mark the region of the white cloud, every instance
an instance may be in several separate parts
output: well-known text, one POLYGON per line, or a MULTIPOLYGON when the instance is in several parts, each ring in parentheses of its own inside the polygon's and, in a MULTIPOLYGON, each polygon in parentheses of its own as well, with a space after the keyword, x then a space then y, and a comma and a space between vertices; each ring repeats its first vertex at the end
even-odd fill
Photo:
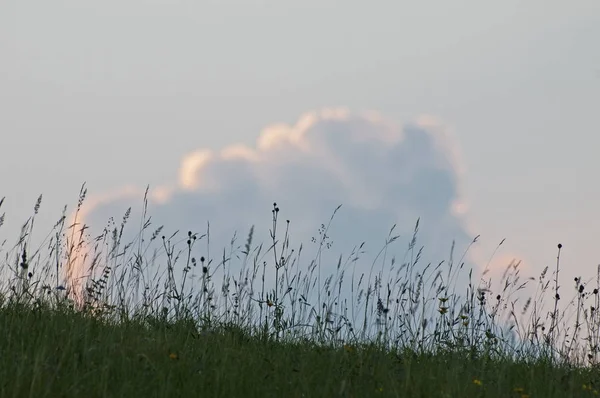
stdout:
MULTIPOLYGON (((238 231, 238 244, 243 245, 245 236, 251 225, 255 225, 255 243, 268 243, 272 204, 276 201, 281 208, 280 220, 290 219, 291 243, 296 249, 302 242, 310 257, 316 248, 311 245, 311 237, 316 237, 321 223, 326 224, 337 205, 342 204, 329 232, 333 244, 329 252, 334 261, 340 255, 349 256, 352 248, 366 241, 364 256, 366 270, 382 247, 392 225, 397 224, 395 232, 402 235, 392 250, 402 261, 417 218, 421 218, 418 246, 425 245, 423 261, 437 262, 447 260, 453 239, 457 241, 456 261, 475 234, 468 230, 466 215, 468 207, 461 195, 461 178, 464 170, 457 147, 448 129, 431 117, 419 118, 415 123, 399 126, 375 112, 353 113, 345 109, 327 109, 305 114, 293 125, 278 124, 265 128, 258 137, 255 148, 235 144, 217 152, 204 149, 193 150, 180 161, 178 181, 151 189, 149 211, 154 226, 165 225, 164 236, 181 229, 183 239, 188 230, 204 233, 208 221, 211 225, 211 255, 215 255, 229 244, 234 231, 238 231)), ((129 236, 138 231, 143 187, 129 189, 96 198, 92 195, 85 206, 84 220, 97 234, 110 216, 119 218, 128 206, 133 207, 129 236)), ((206 255, 206 246, 200 243, 196 256, 206 255)))

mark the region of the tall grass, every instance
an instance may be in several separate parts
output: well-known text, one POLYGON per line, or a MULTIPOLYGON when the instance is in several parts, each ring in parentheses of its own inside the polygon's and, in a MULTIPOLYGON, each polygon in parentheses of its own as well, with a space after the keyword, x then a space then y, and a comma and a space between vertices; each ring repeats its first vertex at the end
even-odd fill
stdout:
POLYGON ((137 234, 131 241, 124 242, 124 229, 130 222, 131 208, 117 225, 112 218, 99 236, 90 237, 79 215, 87 193, 84 185, 72 217, 65 211, 38 248, 31 249, 32 236, 42 197, 37 198, 32 217, 24 224, 16 243, 4 250, 0 273, 6 276, 0 289, 0 324, 4 332, 0 396, 141 396, 356 396, 512 396, 577 397, 597 394, 598 368, 600 268, 594 282, 575 277, 570 301, 564 305, 560 295, 569 296, 559 284, 561 244, 558 245, 555 269, 544 269, 537 279, 522 276, 518 261, 508 264, 500 280, 492 284, 486 267, 480 278, 464 266, 470 245, 455 260, 454 247, 449 259, 435 264, 421 264, 423 249, 418 244, 419 221, 401 262, 388 251, 398 237, 393 226, 378 256, 365 268, 360 245, 345 258, 340 256, 333 274, 324 273, 323 254, 329 247, 328 232, 339 206, 314 240, 318 250, 306 259, 303 246, 292 245, 288 221, 281 222, 278 204, 272 204, 270 242, 255 244, 253 226, 241 245, 234 238, 228 248, 211 251, 210 224, 203 234, 192 232, 163 235, 164 226, 153 226, 147 213, 147 189, 137 234), (469 282, 464 287, 458 282, 465 273, 469 282))

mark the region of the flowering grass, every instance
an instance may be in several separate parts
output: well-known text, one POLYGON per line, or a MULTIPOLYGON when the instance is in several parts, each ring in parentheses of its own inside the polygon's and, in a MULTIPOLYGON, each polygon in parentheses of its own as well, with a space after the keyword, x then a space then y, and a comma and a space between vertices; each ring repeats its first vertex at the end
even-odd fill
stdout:
MULTIPOLYGON (((600 394, 600 378, 597 362, 598 340, 598 287, 576 277, 571 302, 561 306, 559 279, 561 246, 558 250, 556 268, 530 280, 522 281, 516 264, 510 264, 497 290, 479 279, 464 286, 451 286, 458 272, 466 272, 461 261, 427 265, 418 262, 422 248, 416 246, 417 224, 406 261, 399 265, 390 259, 364 273, 355 272, 354 261, 340 261, 334 275, 322 275, 319 256, 303 261, 299 251, 291 251, 287 231, 278 237, 278 206, 273 207, 272 243, 253 245, 252 229, 238 256, 220 251, 221 258, 211 258, 210 251, 197 245, 208 236, 190 232, 181 237, 162 237, 162 227, 146 222, 145 202, 141 229, 132 242, 121 242, 129 210, 120 224, 87 242, 83 237, 84 224, 67 225, 67 217, 61 217, 41 249, 28 248, 41 196, 15 244, 5 249, 1 266, 4 279, 0 300, 0 397, 177 397, 181 396, 244 397, 592 397, 600 394), (535 294, 520 301, 524 283, 535 284, 535 294), (73 264, 80 264, 88 276, 83 281, 73 277, 73 264), (239 264, 230 265, 239 256, 239 264)), ((85 199, 86 191, 82 189, 76 212, 85 199)), ((323 226, 321 245, 325 246, 327 225, 323 226)))

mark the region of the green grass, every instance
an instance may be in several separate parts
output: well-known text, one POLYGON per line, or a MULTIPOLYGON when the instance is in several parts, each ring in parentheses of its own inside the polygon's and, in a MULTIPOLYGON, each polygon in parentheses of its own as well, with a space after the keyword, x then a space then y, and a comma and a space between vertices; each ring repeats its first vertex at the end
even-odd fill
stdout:
MULTIPOLYGON (((107 231, 96 242, 105 242, 97 247, 78 233, 83 226, 66 227, 66 218, 62 217, 41 247, 49 251, 28 249, 41 196, 15 245, 5 250, 2 273, 8 276, 0 294, 0 397, 11 397, 377 397, 594 397, 600 390, 600 377, 596 360, 598 348, 598 288, 577 278, 572 301, 559 306, 560 247, 552 280, 546 268, 540 277, 529 280, 519 275, 518 265, 510 264, 497 289, 483 280, 453 287, 459 272, 472 274, 452 259, 436 265, 419 264, 421 249, 416 246, 417 227, 405 260, 399 264, 386 257, 386 249, 395 239, 391 232, 378 264, 374 261, 363 274, 355 270, 357 260, 340 261, 334 275, 321 275, 320 253, 305 261, 287 243, 287 232, 278 238, 278 209, 274 205, 272 242, 264 246, 252 244, 252 230, 238 254, 221 252, 219 259, 194 257, 210 251, 197 247, 206 237, 191 232, 181 239, 161 237, 162 226, 140 239, 151 226, 145 222, 133 242, 122 243, 122 230, 129 217, 129 210, 120 225, 107 231), (84 285, 65 277, 78 260, 91 274, 84 285), (161 249, 165 260, 157 261, 147 249, 152 246, 161 249), (530 297, 521 298, 527 284, 536 284, 530 297), (263 283, 263 276, 272 273, 274 280, 263 283)), ((326 248, 326 224, 318 247, 326 248)), ((86 199, 83 188, 78 206, 86 199)))

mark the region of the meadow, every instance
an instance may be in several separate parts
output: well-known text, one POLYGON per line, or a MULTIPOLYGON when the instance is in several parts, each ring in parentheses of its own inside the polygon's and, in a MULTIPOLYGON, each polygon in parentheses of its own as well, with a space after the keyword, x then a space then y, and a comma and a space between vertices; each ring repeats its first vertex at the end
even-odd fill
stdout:
MULTIPOLYGON (((129 221, 129 210, 118 223, 89 239, 86 225, 76 218, 88 192, 83 186, 72 220, 65 210, 41 245, 31 248, 35 220, 42 202, 41 195, 15 242, 1 241, 0 342, 0 397, 311 397, 594 397, 600 393, 598 345, 600 341, 599 278, 588 282, 573 276, 573 286, 559 286, 561 244, 556 247, 556 264, 534 277, 521 275, 518 263, 507 264, 502 279, 493 283, 464 266, 470 246, 452 258, 433 264, 420 263, 424 248, 418 245, 419 221, 402 260, 387 255, 387 246, 397 239, 393 227, 379 257, 359 268, 360 248, 338 261, 334 274, 324 274, 321 253, 327 250, 327 223, 316 239, 319 249, 314 256, 303 258, 302 247, 291 244, 286 221, 279 220, 279 207, 273 203, 271 241, 254 243, 252 228, 243 242, 226 249, 209 249, 210 229, 203 234, 188 231, 163 236, 165 228, 151 224, 145 197, 139 230, 132 241, 123 241, 123 230, 129 221), (467 286, 456 286, 462 272, 470 281, 467 286), (535 292, 523 298, 523 292, 535 292)), ((0 231, 5 217, 0 215, 0 231)))

